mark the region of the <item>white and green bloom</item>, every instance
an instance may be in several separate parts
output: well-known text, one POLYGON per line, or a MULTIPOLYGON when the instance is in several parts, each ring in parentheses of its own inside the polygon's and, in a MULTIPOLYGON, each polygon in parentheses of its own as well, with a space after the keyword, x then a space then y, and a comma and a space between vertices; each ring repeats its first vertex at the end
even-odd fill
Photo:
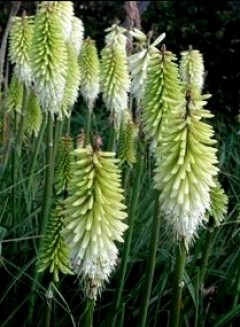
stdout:
POLYGON ((70 38, 71 33, 72 29, 72 22, 74 15, 74 13, 73 2, 69 1, 56 1, 57 6, 59 7, 59 11, 63 26, 63 36, 66 41, 70 38))
POLYGON ((31 84, 32 76, 31 72, 30 55, 31 48, 33 35, 33 17, 24 15, 21 17, 12 17, 12 27, 10 31, 10 38, 9 49, 10 59, 13 64, 15 64, 14 71, 19 80, 23 82, 28 86, 31 84))
POLYGON ((190 85, 191 88, 197 87, 200 92, 202 90, 204 82, 204 68, 203 57, 201 53, 197 50, 189 49, 190 50, 181 52, 180 69, 181 80, 186 87, 187 89, 190 85))
POLYGON ((81 78, 81 93, 89 108, 91 110, 98 95, 100 86, 100 67, 98 55, 96 47, 95 42, 89 38, 83 42, 79 58, 79 62, 81 78))
POLYGON ((178 68, 177 64, 175 63, 176 57, 173 53, 164 49, 160 51, 155 48, 151 55, 151 59, 148 66, 147 79, 144 95, 141 102, 142 120, 145 133, 147 138, 157 143, 161 142, 163 137, 162 134, 165 129, 168 118, 168 113, 171 111, 175 111, 179 104, 179 102, 182 97, 179 79, 178 68))
POLYGON ((81 77, 80 68, 78 62, 78 56, 75 48, 72 44, 71 42, 67 41, 66 43, 67 55, 67 64, 68 62, 67 71, 65 85, 62 99, 61 104, 59 108, 58 114, 60 119, 65 116, 65 117, 69 117, 71 112, 71 110, 74 104, 77 100, 81 81, 81 77))
POLYGON ((31 63, 32 75, 35 91, 39 99, 41 105, 44 110, 53 114, 59 114, 60 105, 63 97, 67 73, 67 51, 64 36, 63 25, 61 17, 61 11, 56 1, 42 1, 40 7, 36 15, 35 20, 32 46, 31 57, 31 63))
POLYGON ((104 282, 108 281, 109 276, 116 264, 118 252, 115 241, 123 242, 123 233, 127 227, 122 221, 127 215, 125 212, 126 206, 122 203, 124 199, 121 181, 120 171, 117 166, 119 159, 115 159, 115 154, 98 150, 94 150, 89 146, 86 148, 74 150, 73 154, 75 159, 72 164, 72 173, 68 189, 69 195, 64 202, 65 210, 63 210, 64 220, 64 227, 63 234, 66 241, 70 248, 70 255, 73 271, 83 277, 86 283, 86 288, 87 296, 95 299, 103 286, 104 282), (95 286, 89 288, 89 283, 95 286))
POLYGON ((188 245, 197 233, 198 227, 204 223, 205 215, 206 211, 210 209, 211 202, 210 193, 211 189, 216 186, 215 178, 219 169, 215 166, 218 162, 214 145, 217 142, 213 139, 214 133, 213 128, 201 120, 212 117, 209 111, 203 108, 209 95, 203 96, 199 95, 200 96, 193 98, 189 94, 184 104, 179 108, 179 112, 169 115, 168 123, 163 135, 162 141, 157 150, 156 155, 158 159, 155 178, 156 187, 160 190, 160 202, 161 210, 168 224, 174 231, 179 238, 183 238, 188 245))
POLYGON ((128 93, 130 89, 130 81, 128 64, 126 50, 126 42, 125 29, 114 24, 110 29, 107 29, 108 33, 106 37, 106 44, 104 48, 101 52, 101 63, 100 80, 101 90, 103 94, 103 99, 107 108, 115 119, 117 124, 119 125, 123 115, 124 110, 128 109, 128 93))
POLYGON ((71 32, 70 36, 69 41, 73 47, 74 47, 77 54, 78 55, 79 55, 82 44, 84 37, 84 26, 82 20, 77 17, 74 16, 72 20, 72 25, 71 32))
POLYGON ((148 73, 148 69, 151 58, 160 51, 155 47, 165 38, 165 33, 161 34, 151 45, 148 45, 148 37, 144 33, 137 29, 132 30, 134 31, 130 31, 133 37, 137 39, 140 48, 144 48, 141 51, 131 55, 129 58, 129 64, 131 75, 131 91, 133 95, 136 99, 138 104, 139 104, 144 94, 145 90, 148 73))

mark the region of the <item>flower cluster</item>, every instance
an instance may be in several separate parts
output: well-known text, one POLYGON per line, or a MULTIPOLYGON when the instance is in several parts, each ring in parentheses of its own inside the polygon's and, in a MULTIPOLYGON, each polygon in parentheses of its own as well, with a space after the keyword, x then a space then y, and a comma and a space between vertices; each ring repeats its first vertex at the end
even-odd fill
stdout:
POLYGON ((121 183, 120 171, 117 166, 119 159, 114 158, 116 154, 93 149, 89 146, 86 148, 73 150, 74 160, 72 164, 72 171, 68 189, 69 195, 64 202, 65 210, 63 210, 64 220, 64 227, 63 234, 66 241, 70 248, 70 255, 72 268, 75 273, 84 277, 87 282, 86 287, 89 292, 87 296, 95 299, 104 282, 107 281, 110 274, 115 267, 118 255, 118 251, 114 241, 124 242, 122 236, 127 227, 122 221, 127 215, 125 212, 126 206, 122 203, 124 199, 121 183), (94 287, 88 288, 89 280, 94 287))
POLYGON ((101 53, 101 63, 100 82, 101 88, 103 95, 103 99, 105 103, 107 108, 115 119, 117 124, 119 125, 123 115, 124 110, 128 109, 128 94, 130 87, 130 81, 127 57, 126 50, 126 42, 125 29, 114 24, 111 28, 106 30, 108 33, 106 37, 106 44, 101 53))

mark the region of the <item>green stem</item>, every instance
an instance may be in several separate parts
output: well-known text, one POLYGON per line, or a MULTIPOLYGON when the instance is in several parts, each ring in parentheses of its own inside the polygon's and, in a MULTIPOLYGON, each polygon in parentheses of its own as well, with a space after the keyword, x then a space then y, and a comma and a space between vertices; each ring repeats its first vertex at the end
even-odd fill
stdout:
POLYGON ((152 223, 152 227, 151 240, 150 247, 149 251, 147 268, 146 277, 142 294, 142 301, 140 310, 140 314, 139 327, 145 327, 146 323, 148 309, 149 305, 149 301, 151 293, 153 279, 156 259, 156 255, 158 243, 160 224, 161 220, 159 214, 159 196, 157 192, 157 197, 155 201, 155 207, 153 219, 152 223))
POLYGON ((46 163, 47 169, 46 167, 45 187, 43 196, 42 213, 42 217, 40 227, 40 234, 44 234, 48 219, 52 200, 52 191, 54 172, 54 143, 53 134, 54 122, 53 118, 50 113, 48 117, 47 132, 47 150, 46 163))
POLYGON ((86 127, 85 140, 85 144, 84 144, 85 146, 89 145, 90 141, 91 143, 91 137, 90 137, 91 132, 92 116, 92 109, 88 108, 87 109, 87 114, 86 127))
POLYGON ((208 264, 210 255, 211 254, 213 235, 214 237, 214 232, 213 228, 209 227, 204 244, 203 250, 203 254, 201 264, 201 266, 199 278, 199 283, 200 287, 202 287, 204 283, 205 278, 208 264))
MULTIPOLYGON (((53 188, 52 190, 54 174, 54 140, 53 136, 54 122, 53 118, 49 112, 48 116, 47 129, 47 142, 46 165, 46 172, 44 190, 42 208, 42 212, 41 221, 39 229, 39 234, 44 235, 51 208, 53 188)), ((37 293, 36 294, 37 286, 41 281, 42 275, 37 272, 37 263, 35 269, 32 287, 32 295, 30 299, 29 316, 28 318, 31 324, 33 322, 33 318, 37 293)), ((39 248, 41 248, 44 238, 41 238, 39 244, 39 248)))
POLYGON ((86 307, 83 318, 83 325, 81 326, 88 327, 93 327, 93 315, 95 303, 94 299, 86 298, 85 303, 86 307))
POLYGON ((232 310, 235 310, 238 305, 239 305, 239 301, 240 287, 240 264, 237 271, 237 273, 236 278, 234 286, 234 290, 235 294, 233 300, 232 310))
POLYGON ((24 131, 24 123, 25 113, 27 109, 28 98, 29 94, 29 90, 24 85, 22 110, 20 115, 20 119, 19 123, 17 127, 18 129, 16 137, 15 149, 17 154, 19 160, 21 157, 22 147, 24 131))
MULTIPOLYGON (((16 193, 17 175, 17 155, 15 149, 12 152, 12 171, 13 189, 13 203, 12 210, 13 223, 16 224, 16 212, 17 214, 16 205, 16 201, 17 203, 16 197, 16 193)), ((14 133, 16 133, 16 128, 17 122, 16 124, 17 119, 16 112, 14 115, 14 133)))
POLYGON ((124 285, 125 278, 129 256, 131 244, 134 225, 134 220, 136 212, 138 206, 138 202, 140 187, 140 182, 143 168, 143 164, 144 160, 139 156, 137 164, 136 174, 131 199, 131 203, 128 220, 128 224, 129 228, 127 229, 125 242, 124 245, 123 255, 119 272, 119 276, 114 299, 113 308, 114 312, 112 321, 110 326, 115 327, 116 321, 120 307, 122 294, 124 285))
POLYGON ((35 165, 36 167, 37 160, 39 153, 40 148, 43 138, 46 127, 46 120, 48 119, 44 119, 42 123, 40 131, 37 138, 35 138, 33 145, 33 152, 31 157, 31 161, 29 171, 30 177, 29 175, 28 189, 29 191, 31 187, 32 189, 32 182, 35 170, 35 165))
POLYGON ((196 298, 199 300, 195 302, 199 303, 198 304, 196 309, 194 326, 198 326, 199 324, 199 317, 202 317, 204 308, 203 307, 202 295, 202 291, 204 287, 204 283, 206 276, 209 259, 211 253, 214 234, 214 230, 213 227, 209 227, 207 231, 207 233, 203 243, 201 243, 202 247, 203 247, 202 252, 202 258, 200 266, 199 274, 198 275, 196 288, 197 292, 198 292, 196 298))
POLYGON ((45 320, 46 318, 45 325, 43 326, 47 327, 51 327, 51 315, 52 311, 53 299, 51 299, 53 298, 49 299, 47 304, 46 313, 45 320))
POLYGON ((69 116, 70 117, 65 118, 64 134, 69 135, 70 135, 71 127, 71 114, 72 110, 71 109, 69 116))
POLYGON ((56 125, 54 129, 54 136, 53 153, 54 153, 53 158, 53 162, 55 165, 56 154, 57 156, 57 151, 61 136, 62 132, 63 125, 63 121, 57 120, 56 123, 56 125))
POLYGON ((177 247, 176 260, 176 264, 174 277, 173 286, 173 293, 171 306, 169 327, 178 327, 179 325, 180 312, 181 308, 182 292, 184 284, 184 274, 186 258, 187 251, 185 246, 184 239, 182 239, 178 245, 177 247))
MULTIPOLYGON (((14 185, 13 192, 13 216, 14 222, 15 224, 17 220, 16 217, 17 200, 16 195, 18 174, 20 171, 21 163, 21 159, 22 145, 24 126, 23 127, 24 121, 24 116, 26 108, 28 96, 28 92, 25 86, 24 87, 24 95, 20 120, 19 124, 18 125, 17 119, 18 117, 16 113, 14 115, 14 127, 15 145, 12 152, 13 166, 13 187, 14 185)), ((21 191, 20 189, 20 193, 21 195, 21 191)))

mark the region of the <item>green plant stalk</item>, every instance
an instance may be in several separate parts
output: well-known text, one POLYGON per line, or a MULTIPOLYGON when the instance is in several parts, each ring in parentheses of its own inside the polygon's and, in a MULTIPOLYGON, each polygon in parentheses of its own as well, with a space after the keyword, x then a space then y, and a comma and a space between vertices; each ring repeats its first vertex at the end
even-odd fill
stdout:
POLYGON ((173 286, 172 299, 170 315, 170 320, 169 327, 177 327, 179 326, 179 322, 181 306, 182 296, 182 292, 184 284, 184 274, 186 258, 187 253, 184 241, 184 239, 181 239, 177 247, 176 256, 176 263, 174 275, 173 286))
POLYGON ((119 272, 118 282, 117 284, 113 306, 113 316, 112 321, 110 326, 115 327, 117 317, 121 302, 121 300, 124 284, 127 267, 129 256, 131 244, 134 225, 134 220, 136 213, 138 205, 138 201, 140 189, 140 182, 143 168, 143 164, 144 160, 139 156, 137 164, 136 174, 135 178, 135 182, 133 187, 131 199, 131 203, 128 220, 128 225, 129 227, 126 232, 126 236, 124 246, 123 255, 119 272))
POLYGON ((45 327, 51 327, 51 315, 53 303, 53 299, 51 297, 48 301, 46 311, 46 316, 45 327))
POLYGON ((239 301, 240 287, 240 264, 237 271, 237 273, 235 283, 234 289, 235 293, 233 300, 232 310, 235 310, 238 305, 239 305, 239 301))
MULTIPOLYGON (((51 206, 52 198, 52 189, 54 174, 54 140, 53 136, 54 122, 53 118, 49 112, 48 116, 47 127, 47 142, 46 165, 46 172, 44 189, 42 209, 42 217, 40 225, 39 230, 40 235, 44 235, 48 220, 51 206)), ((39 274, 36 269, 37 268, 35 265, 35 269, 32 288, 32 295, 30 299, 29 318, 30 323, 34 322, 33 321, 33 317, 36 298, 36 293, 37 285, 41 282, 42 274, 39 274)), ((43 241, 43 237, 38 244, 40 249, 43 241)))
POLYGON ((69 109, 69 116, 64 119, 63 134, 68 135, 70 135, 71 127, 71 121, 72 109, 73 108, 69 109))
POLYGON ((31 154, 31 159, 29 171, 30 173, 28 187, 28 189, 29 191, 32 185, 32 181, 38 157, 40 149, 41 144, 42 142, 46 127, 46 115, 45 118, 42 123, 41 126, 40 133, 39 131, 38 137, 35 138, 32 149, 33 149, 32 156, 31 154))
POLYGON ((63 121, 57 120, 56 123, 54 130, 54 136, 53 153, 53 159, 52 159, 54 164, 52 165, 54 166, 56 158, 58 147, 62 132, 63 126, 63 121))
MULTIPOLYGON (((13 201, 12 212, 13 222, 16 223, 17 219, 16 221, 17 206, 16 193, 17 175, 17 157, 16 152, 14 149, 12 152, 12 172, 13 190, 13 201)), ((14 133, 16 133, 17 117, 16 113, 14 113, 14 133)))
POLYGON ((203 250, 203 254, 201 262, 201 267, 199 277, 199 286, 202 287, 203 287, 204 282, 207 270, 208 263, 212 248, 212 243, 214 235, 214 231, 212 227, 209 227, 207 231, 206 239, 205 240, 203 250))
POLYGON ((27 109, 27 105, 29 93, 29 91, 25 85, 24 84, 23 96, 23 100, 22 109, 20 117, 19 125, 17 127, 17 133, 16 138, 15 149, 14 150, 16 151, 18 159, 22 158, 21 157, 22 149, 23 138, 24 132, 24 123, 25 113, 27 109))
POLYGON ((198 323, 199 317, 202 317, 203 304, 202 301, 202 291, 204 287, 205 278, 206 278, 207 269, 209 261, 209 256, 210 258, 212 248, 214 235, 214 231, 213 227, 209 226, 207 232, 204 242, 201 242, 202 250, 202 258, 200 266, 200 269, 196 281, 196 292, 198 292, 196 297, 198 299, 196 307, 195 320, 194 326, 198 326, 199 322, 198 323))
POLYGON ((86 108, 87 110, 86 119, 87 117, 86 122, 86 127, 85 140, 84 145, 85 147, 90 144, 91 140, 91 133, 92 117, 92 109, 90 108, 86 108))
POLYGON ((52 200, 52 191, 54 172, 54 140, 53 135, 54 121, 51 115, 49 114, 48 118, 47 127, 47 143, 46 164, 46 168, 45 185, 43 197, 42 212, 42 217, 40 227, 40 234, 44 234, 48 219, 52 200))
POLYGON ((16 112, 14 114, 14 127, 15 145, 12 152, 13 169, 12 173, 13 183, 14 188, 13 189, 13 220, 16 224, 17 201, 16 196, 16 186, 18 177, 18 173, 21 165, 20 164, 21 153, 23 136, 23 131, 24 115, 26 108, 28 93, 25 85, 24 88, 24 95, 22 107, 21 118, 19 124, 17 122, 17 118, 18 116, 16 112))
POLYGON ((94 299, 86 298, 85 303, 85 310, 83 316, 83 322, 82 326, 87 327, 93 327, 93 315, 95 303, 95 301, 94 299))
POLYGON ((148 262, 147 267, 146 278, 143 289, 142 294, 142 300, 140 310, 140 317, 138 326, 141 327, 145 327, 146 323, 148 309, 152 286, 156 259, 156 255, 158 244, 160 225, 161 220, 159 214, 159 195, 157 192, 157 196, 155 202, 155 206, 152 224, 151 242, 148 257, 148 262))

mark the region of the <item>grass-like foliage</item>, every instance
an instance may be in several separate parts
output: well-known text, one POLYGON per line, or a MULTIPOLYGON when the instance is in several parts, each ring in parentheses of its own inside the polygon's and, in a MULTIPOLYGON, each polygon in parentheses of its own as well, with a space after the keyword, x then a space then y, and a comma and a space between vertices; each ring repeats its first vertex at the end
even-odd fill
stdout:
POLYGON ((74 14, 73 1, 41 1, 33 16, 24 15, 11 18, 7 50, 2 43, 2 56, 6 51, 0 106, 0 302, 0 326, 56 326, 113 327, 136 326, 140 327, 177 326, 233 326, 240 317, 240 256, 238 252, 239 238, 240 151, 238 122, 219 115, 215 118, 208 106, 209 95, 204 88, 204 59, 200 51, 190 48, 178 55, 167 49, 167 37, 164 32, 154 39, 152 31, 145 33, 134 26, 134 15, 127 17, 131 22, 129 29, 117 22, 102 32, 103 49, 98 48, 97 42, 84 34, 84 23, 74 14))

